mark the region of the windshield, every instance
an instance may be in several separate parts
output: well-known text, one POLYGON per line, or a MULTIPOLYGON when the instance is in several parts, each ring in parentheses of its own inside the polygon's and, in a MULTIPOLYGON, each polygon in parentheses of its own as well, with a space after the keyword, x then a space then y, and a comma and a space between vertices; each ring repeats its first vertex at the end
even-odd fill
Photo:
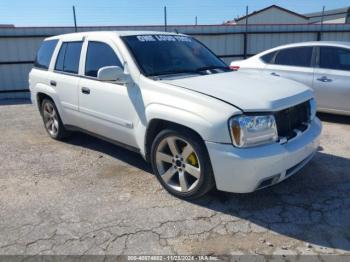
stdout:
POLYGON ((207 48, 202 44, 193 38, 180 35, 137 35, 135 36, 126 36, 122 38, 134 57, 144 75, 151 76, 186 73, 197 74, 216 73, 229 71, 229 69, 225 63, 217 57, 207 48))

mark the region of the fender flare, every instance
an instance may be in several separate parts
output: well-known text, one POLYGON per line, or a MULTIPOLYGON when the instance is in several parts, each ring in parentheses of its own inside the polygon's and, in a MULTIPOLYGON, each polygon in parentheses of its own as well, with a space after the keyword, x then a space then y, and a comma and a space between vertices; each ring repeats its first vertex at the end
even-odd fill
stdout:
POLYGON ((40 109, 40 105, 38 105, 38 100, 37 102, 38 94, 41 93, 42 93, 48 96, 52 99, 55 104, 56 107, 59 112, 59 113, 62 117, 63 111, 60 103, 58 103, 59 99, 58 100, 58 95, 55 89, 48 85, 42 83, 38 83, 35 87, 34 89, 35 91, 35 98, 39 111, 40 109))

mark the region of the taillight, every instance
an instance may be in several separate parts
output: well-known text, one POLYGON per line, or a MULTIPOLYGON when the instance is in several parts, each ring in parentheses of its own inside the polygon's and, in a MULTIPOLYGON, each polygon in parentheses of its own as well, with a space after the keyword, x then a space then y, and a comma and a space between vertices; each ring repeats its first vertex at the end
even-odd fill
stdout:
POLYGON ((240 69, 240 66, 230 66, 230 69, 234 71, 236 71, 240 69))

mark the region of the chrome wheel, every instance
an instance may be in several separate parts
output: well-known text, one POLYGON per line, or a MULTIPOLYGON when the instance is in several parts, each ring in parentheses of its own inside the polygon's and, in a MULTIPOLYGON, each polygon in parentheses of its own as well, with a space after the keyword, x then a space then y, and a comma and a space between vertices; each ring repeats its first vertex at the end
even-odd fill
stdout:
POLYGON ((201 175, 201 163, 199 162, 199 158, 192 145, 184 139, 174 136, 170 136, 163 139, 159 144, 156 150, 155 158, 157 170, 162 180, 171 188, 179 192, 188 192, 194 189, 197 185, 201 175))
POLYGON ((58 133, 59 129, 59 125, 58 116, 56 111, 52 103, 48 102, 46 102, 43 106, 43 118, 45 126, 47 130, 51 136, 56 137, 58 133))

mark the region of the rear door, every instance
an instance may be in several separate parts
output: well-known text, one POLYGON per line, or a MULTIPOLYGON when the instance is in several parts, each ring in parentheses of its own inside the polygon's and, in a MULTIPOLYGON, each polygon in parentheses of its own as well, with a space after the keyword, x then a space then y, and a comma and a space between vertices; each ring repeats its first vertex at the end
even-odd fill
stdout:
POLYGON ((306 47, 297 47, 282 49, 276 52, 273 57, 270 57, 270 63, 268 63, 264 70, 264 73, 277 77, 282 77, 290 79, 299 82, 303 83, 311 88, 313 81, 313 75, 314 71, 313 66, 313 47, 308 46, 306 47))
POLYGON ((345 111, 350 112, 350 49, 340 48, 341 47, 320 46, 318 50, 318 55, 317 64, 315 69, 314 82, 313 84, 318 102, 318 108, 331 111, 345 111))
POLYGON ((50 76, 50 84, 56 91, 60 100, 63 111, 64 116, 61 117, 64 122, 64 124, 72 125, 76 125, 79 121, 78 116, 78 84, 80 79, 78 75, 82 46, 83 41, 71 41, 69 42, 62 42, 54 65, 54 70, 50 76))

